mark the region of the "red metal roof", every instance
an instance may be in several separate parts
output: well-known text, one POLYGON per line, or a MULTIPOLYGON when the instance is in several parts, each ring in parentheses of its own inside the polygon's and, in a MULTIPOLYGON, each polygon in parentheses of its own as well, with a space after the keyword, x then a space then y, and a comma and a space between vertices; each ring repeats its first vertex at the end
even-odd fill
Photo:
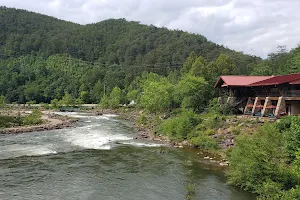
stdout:
POLYGON ((274 76, 220 76, 214 87, 218 87, 235 86, 249 86, 254 83, 269 79, 273 77, 274 76))
POLYGON ((250 84, 250 86, 261 86, 274 85, 285 84, 283 83, 294 84, 298 82, 300 78, 300 74, 287 74, 289 75, 274 76, 268 79, 267 79, 250 84))
POLYGON ((214 87, 225 87, 230 86, 232 87, 237 86, 235 87, 242 86, 246 87, 257 86, 279 85, 284 83, 291 84, 300 84, 300 73, 296 73, 298 74, 292 74, 276 76, 220 76, 214 87))
POLYGON ((300 79, 296 79, 298 80, 295 80, 289 83, 293 85, 300 84, 300 79))

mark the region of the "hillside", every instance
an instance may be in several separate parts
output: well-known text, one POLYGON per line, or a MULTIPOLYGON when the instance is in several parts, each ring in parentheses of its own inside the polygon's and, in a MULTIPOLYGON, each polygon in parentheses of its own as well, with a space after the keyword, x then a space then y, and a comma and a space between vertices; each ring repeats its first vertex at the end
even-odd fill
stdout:
POLYGON ((62 99, 65 93, 70 94, 73 98, 85 103, 98 103, 103 96, 110 93, 114 87, 118 87, 126 93, 131 90, 130 85, 134 85, 135 78, 145 72, 153 72, 166 77, 173 71, 173 81, 178 81, 179 73, 183 65, 183 71, 188 71, 193 67, 193 73, 206 78, 211 86, 217 76, 224 73, 239 74, 248 74, 248 66, 254 66, 262 62, 260 58, 247 55, 229 49, 209 41, 203 36, 182 31, 143 25, 137 22, 129 22, 124 19, 112 19, 93 24, 81 25, 28 11, 4 7, 0 7, 0 94, 9 102, 25 103, 33 100, 39 102, 49 102, 54 99, 62 99), (190 58, 190 52, 194 52, 190 58))
POLYGON ((143 25, 137 22, 129 22, 124 19, 112 19, 100 22, 95 24, 81 25, 56 19, 55 18, 23 10, 0 7, 0 51, 3 56, 12 56, 16 57, 29 54, 40 55, 47 57, 54 54, 60 54, 65 53, 70 55, 75 58, 90 61, 98 61, 109 64, 123 64, 128 66, 135 65, 157 65, 160 67, 176 67, 181 66, 191 51, 209 60, 214 60, 223 52, 230 56, 238 67, 240 72, 244 72, 247 64, 260 60, 259 58, 246 55, 226 48, 209 41, 203 36, 176 30, 169 30, 165 28, 158 28, 154 26, 149 26, 143 25))

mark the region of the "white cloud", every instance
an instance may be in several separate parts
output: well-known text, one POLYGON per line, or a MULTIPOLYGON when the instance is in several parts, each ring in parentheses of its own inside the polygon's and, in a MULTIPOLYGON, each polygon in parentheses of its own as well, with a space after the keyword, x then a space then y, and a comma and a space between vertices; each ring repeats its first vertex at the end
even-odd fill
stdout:
POLYGON ((131 20, 139 21, 146 24, 152 24, 167 27, 173 29, 180 29, 191 32, 202 34, 212 41, 246 53, 253 54, 264 57, 268 54, 276 50, 277 45, 286 45, 290 48, 294 47, 300 42, 300 29, 299 25, 300 17, 300 0, 184 0, 96 0, 0 0, 0 5, 25 9, 57 17, 66 20, 82 24, 93 23, 112 18, 124 18, 131 20))

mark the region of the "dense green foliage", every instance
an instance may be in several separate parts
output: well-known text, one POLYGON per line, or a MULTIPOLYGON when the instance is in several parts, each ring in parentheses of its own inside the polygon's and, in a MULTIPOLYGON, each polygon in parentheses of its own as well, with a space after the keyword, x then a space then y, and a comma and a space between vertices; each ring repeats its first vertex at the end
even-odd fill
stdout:
POLYGON ((253 74, 260 75, 281 74, 299 71, 299 47, 288 53, 283 46, 278 52, 270 54, 268 58, 263 63, 259 58, 242 54, 212 43, 202 36, 181 31, 143 25, 138 22, 129 22, 124 19, 108 20, 94 24, 81 25, 22 10, 0 7, 0 94, 9 102, 15 102, 22 103, 35 101, 39 103, 43 102, 47 103, 60 101, 61 104, 68 105, 82 103, 99 103, 102 97, 108 97, 115 86, 122 90, 122 99, 120 103, 125 103, 132 100, 138 101, 149 110, 156 112, 179 106, 199 111, 203 110, 211 97, 215 96, 215 91, 212 87, 218 76, 222 74, 253 74), (143 72, 152 72, 162 76, 154 83, 149 82, 141 84, 143 72), (156 92, 161 98, 148 98, 156 92), (144 91, 145 95, 141 96, 144 91))
POLYGON ((141 97, 141 106, 145 108, 151 112, 164 111, 165 111, 171 107, 172 98, 173 92, 173 86, 171 83, 170 84, 166 78, 159 78, 159 80, 155 81, 146 81, 143 86, 144 91, 141 97))
POLYGON ((216 115, 209 116, 205 116, 197 114, 190 110, 183 109, 178 111, 173 112, 171 117, 165 120, 161 121, 158 126, 158 133, 168 136, 171 139, 177 141, 181 141, 185 140, 195 147, 198 148, 211 151, 219 149, 217 141, 212 138, 211 134, 216 132, 216 129, 220 127, 222 122, 224 119, 216 115))
POLYGON ((242 135, 238 137, 237 143, 237 147, 229 152, 229 159, 230 163, 229 172, 229 182, 246 190, 253 191, 259 194, 261 199, 299 199, 300 169, 300 159, 299 154, 300 144, 297 132, 299 131, 299 117, 287 117, 275 124, 268 124, 264 126, 257 132, 253 135, 242 135))
MULTIPOLYGON (((61 103, 67 105, 75 103, 99 103, 104 95, 109 96, 114 87, 119 87, 125 94, 129 90, 131 95, 134 93, 129 87, 134 80, 144 72, 153 72, 165 77, 169 74, 168 80, 173 84, 178 82, 178 75, 181 67, 187 68, 187 73, 192 76, 203 76, 208 83, 214 82, 216 77, 223 72, 238 73, 245 73, 247 64, 260 62, 259 58, 242 54, 212 43, 202 36, 181 31, 143 25, 137 22, 129 22, 123 19, 103 21, 95 24, 81 25, 22 10, 0 7, 0 95, 4 95, 8 102, 24 103, 34 100, 38 103, 44 102, 49 104, 53 99, 61 100, 66 97, 61 103), (185 62, 190 52, 194 52, 189 60, 185 62)), ((188 101, 186 97, 185 104, 194 104, 191 96, 188 101)), ((131 98, 138 98, 140 94, 136 93, 133 97, 127 96, 131 98)), ((164 105, 159 110, 173 105, 164 105)), ((183 69, 181 74, 186 74, 183 69)))
POLYGON ((207 97, 210 97, 208 88, 208 84, 205 80, 204 78, 191 75, 185 75, 179 82, 176 88, 176 90, 175 97, 177 102, 180 103, 183 108, 192 109, 196 111, 202 111, 206 106, 209 98, 207 97))
POLYGON ((9 56, 17 57, 30 54, 41 55, 47 57, 56 54, 68 54, 75 58, 91 61, 100 61, 104 63, 115 64, 124 64, 128 66, 141 65, 145 67, 149 66, 158 68, 177 67, 183 63, 190 52, 193 51, 207 59, 211 60, 216 59, 222 51, 231 56, 236 63, 242 68, 249 63, 260 59, 254 57, 246 56, 241 53, 233 51, 222 46, 214 44, 201 35, 191 34, 181 31, 175 30, 171 31, 165 28, 158 28, 154 26, 150 26, 142 25, 138 22, 128 22, 124 19, 108 20, 94 24, 82 25, 55 19, 55 18, 29 12, 22 10, 0 7, 1 28, 0 33, 0 51, 9 56))
POLYGON ((168 136, 172 139, 181 141, 185 139, 187 139, 188 133, 189 133, 200 123, 200 119, 199 116, 194 113, 190 111, 184 111, 184 112, 177 116, 170 118, 166 120, 162 123, 160 132, 168 136))
POLYGON ((300 69, 300 46, 297 47, 293 49, 289 52, 288 51, 285 46, 278 46, 278 51, 273 53, 269 54, 267 59, 266 59, 261 63, 256 63, 258 64, 253 63, 249 64, 247 68, 248 68, 248 73, 252 75, 277 75, 293 73, 299 73, 300 69))

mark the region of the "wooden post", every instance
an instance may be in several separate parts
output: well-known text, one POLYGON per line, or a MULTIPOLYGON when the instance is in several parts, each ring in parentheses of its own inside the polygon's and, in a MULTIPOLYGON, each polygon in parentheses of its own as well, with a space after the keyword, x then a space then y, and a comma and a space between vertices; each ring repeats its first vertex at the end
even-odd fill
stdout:
POLYGON ((256 114, 255 113, 255 110, 258 103, 259 98, 257 97, 256 96, 253 106, 252 111, 252 115, 256 114))
POLYGON ((283 112, 286 112, 286 105, 285 100, 283 96, 282 96, 280 97, 279 97, 277 105, 275 112, 275 115, 277 118, 281 116, 279 115, 283 112))
POLYGON ((247 105, 252 103, 252 98, 250 97, 248 97, 248 101, 247 102, 244 110, 244 114, 246 114, 248 110, 248 109, 247 105))
POLYGON ((263 117, 266 113, 266 107, 272 105, 272 100, 271 102, 270 97, 266 97, 263 109, 262 108, 262 112, 261 116, 263 117))

